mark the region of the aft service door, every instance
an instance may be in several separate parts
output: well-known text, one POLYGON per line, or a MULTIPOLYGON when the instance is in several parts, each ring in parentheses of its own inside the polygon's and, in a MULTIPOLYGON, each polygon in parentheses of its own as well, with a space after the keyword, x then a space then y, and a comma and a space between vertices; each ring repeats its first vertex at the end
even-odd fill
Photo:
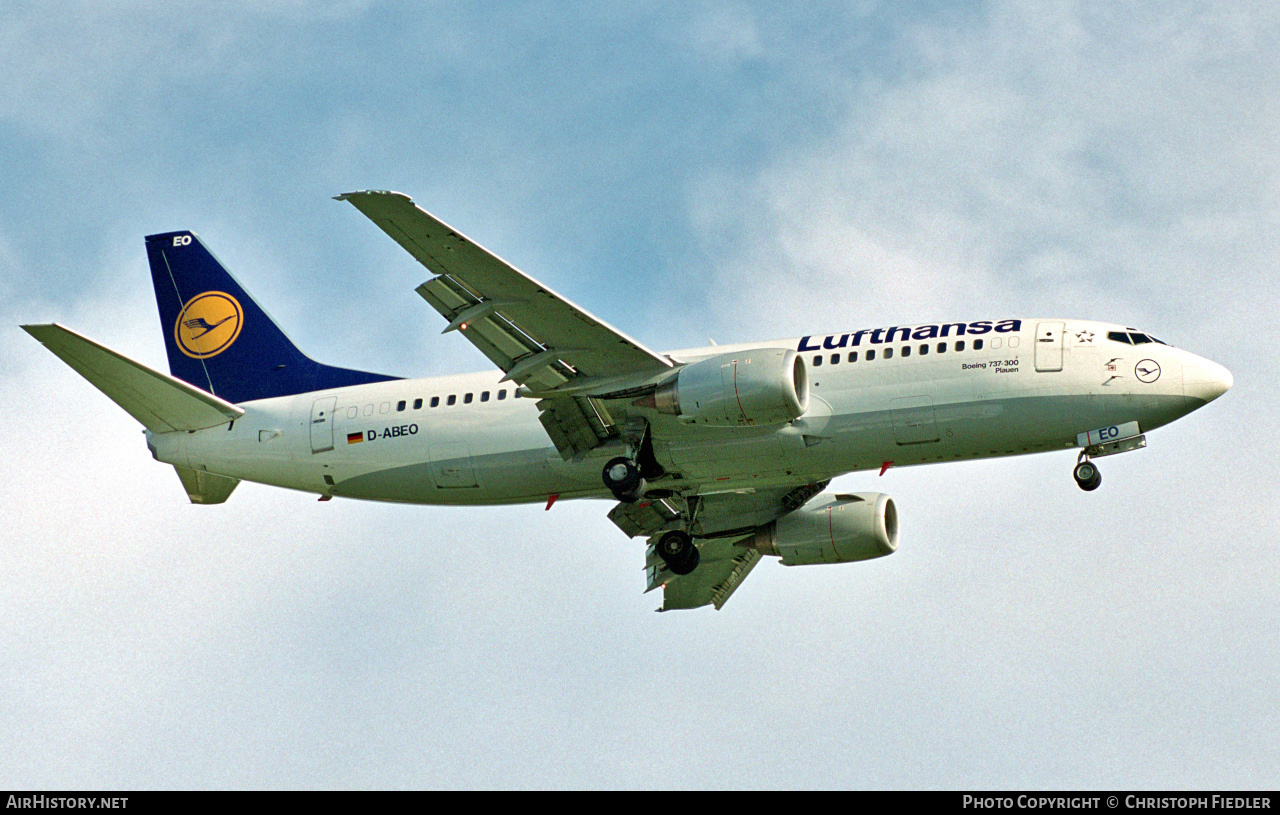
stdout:
POLYGON ((1063 370, 1063 322, 1042 322, 1037 325, 1037 330, 1034 355, 1035 359, 1035 370, 1039 372, 1055 372, 1063 370))
POLYGON ((326 397, 315 400, 311 411, 310 435, 313 454, 329 451, 334 448, 334 412, 336 408, 337 397, 326 397))

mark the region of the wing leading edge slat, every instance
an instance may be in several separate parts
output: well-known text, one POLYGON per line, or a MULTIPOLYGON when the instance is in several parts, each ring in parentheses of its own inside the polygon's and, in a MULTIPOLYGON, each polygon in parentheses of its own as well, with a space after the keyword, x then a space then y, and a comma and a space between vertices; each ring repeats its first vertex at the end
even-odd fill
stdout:
POLYGON ((407 195, 384 191, 361 191, 336 196, 356 207, 436 276, 419 286, 417 292, 449 322, 444 331, 458 330, 513 381, 546 398, 539 400, 543 425, 564 458, 584 453, 616 433, 602 402, 590 398, 591 383, 607 382, 616 390, 630 383, 649 383, 672 368, 672 361, 650 350, 539 283, 415 205, 407 195), (555 391, 566 392, 564 396, 551 396, 555 391))

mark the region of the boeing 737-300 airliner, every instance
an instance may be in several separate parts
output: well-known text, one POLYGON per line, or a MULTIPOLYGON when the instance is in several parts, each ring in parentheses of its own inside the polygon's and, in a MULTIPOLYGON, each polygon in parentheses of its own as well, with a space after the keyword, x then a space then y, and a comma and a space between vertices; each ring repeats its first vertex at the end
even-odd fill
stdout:
POLYGON ((618 503, 607 515, 628 537, 646 537, 648 589, 664 587, 662 610, 723 604, 764 554, 790 565, 847 562, 892 554, 900 542, 896 504, 883 493, 823 493, 832 478, 850 472, 1076 448, 1079 452, 1073 475, 1082 490, 1098 488, 1097 458, 1145 447, 1147 434, 1222 395, 1233 383, 1227 369, 1131 327, 1083 320, 987 314, 984 319, 863 329, 778 340, 656 353, 571 303, 427 213, 399 192, 367 191, 342 195, 435 275, 416 292, 496 365, 494 372, 411 380, 320 364, 303 355, 191 231, 145 238, 171 373, 155 371, 55 323, 23 328, 143 424, 152 456, 174 467, 193 503, 222 503, 242 479, 342 498, 448 505, 527 503, 612 496, 618 503))

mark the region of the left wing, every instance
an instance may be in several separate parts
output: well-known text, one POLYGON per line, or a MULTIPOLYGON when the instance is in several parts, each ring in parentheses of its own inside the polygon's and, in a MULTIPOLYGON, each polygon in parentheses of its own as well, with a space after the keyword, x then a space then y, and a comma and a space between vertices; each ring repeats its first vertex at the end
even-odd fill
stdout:
MULTIPOLYGON (((429 214, 402 193, 363 190, 336 196, 354 205, 436 276, 416 289, 448 322, 445 332, 458 330, 511 379, 540 400, 541 422, 564 459, 584 454, 623 431, 609 414, 604 401, 646 395, 671 374, 676 362, 651 350, 532 279, 429 214)), ((649 589, 664 588, 663 610, 714 605, 718 610, 761 558, 759 551, 743 546, 755 531, 800 506, 825 486, 825 482, 768 490, 708 495, 683 495, 664 490, 665 497, 617 506, 608 516, 629 536, 649 535, 650 544, 646 561, 649 589), (685 576, 672 573, 653 547, 659 535, 679 524, 698 539, 700 564, 685 576)))
POLYGON ((384 191, 361 191, 336 196, 354 205, 435 275, 417 288, 418 293, 449 322, 444 332, 458 330, 511 379, 541 399, 542 423, 563 457, 567 459, 592 449, 619 431, 599 397, 618 397, 650 388, 670 372, 674 362, 650 350, 534 280, 415 205, 407 195, 384 191))

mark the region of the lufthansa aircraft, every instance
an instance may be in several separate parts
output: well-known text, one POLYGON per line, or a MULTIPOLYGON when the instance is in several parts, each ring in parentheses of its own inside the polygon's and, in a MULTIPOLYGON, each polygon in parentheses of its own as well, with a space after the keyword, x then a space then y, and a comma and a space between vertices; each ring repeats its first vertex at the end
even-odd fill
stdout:
POLYGON ((301 353, 191 231, 151 235, 146 242, 171 373, 157 372, 55 323, 23 328, 142 423, 154 458, 174 466, 193 503, 220 504, 242 479, 344 498, 447 505, 529 503, 611 495, 618 503, 607 515, 627 536, 647 538, 648 589, 664 587, 663 610, 723 604, 764 554, 790 565, 847 562, 889 555, 899 546, 896 504, 883 493, 822 493, 832 478, 849 472, 1079 448, 1073 476, 1084 491, 1101 483, 1094 459, 1145 447, 1145 434, 1220 397, 1233 383, 1227 369, 1133 328, 1092 321, 993 314, 963 322, 900 325, 759 342, 656 353, 547 288, 392 191, 341 194, 436 276, 416 288, 421 297, 495 364, 494 372, 413 380, 319 364, 301 353))

